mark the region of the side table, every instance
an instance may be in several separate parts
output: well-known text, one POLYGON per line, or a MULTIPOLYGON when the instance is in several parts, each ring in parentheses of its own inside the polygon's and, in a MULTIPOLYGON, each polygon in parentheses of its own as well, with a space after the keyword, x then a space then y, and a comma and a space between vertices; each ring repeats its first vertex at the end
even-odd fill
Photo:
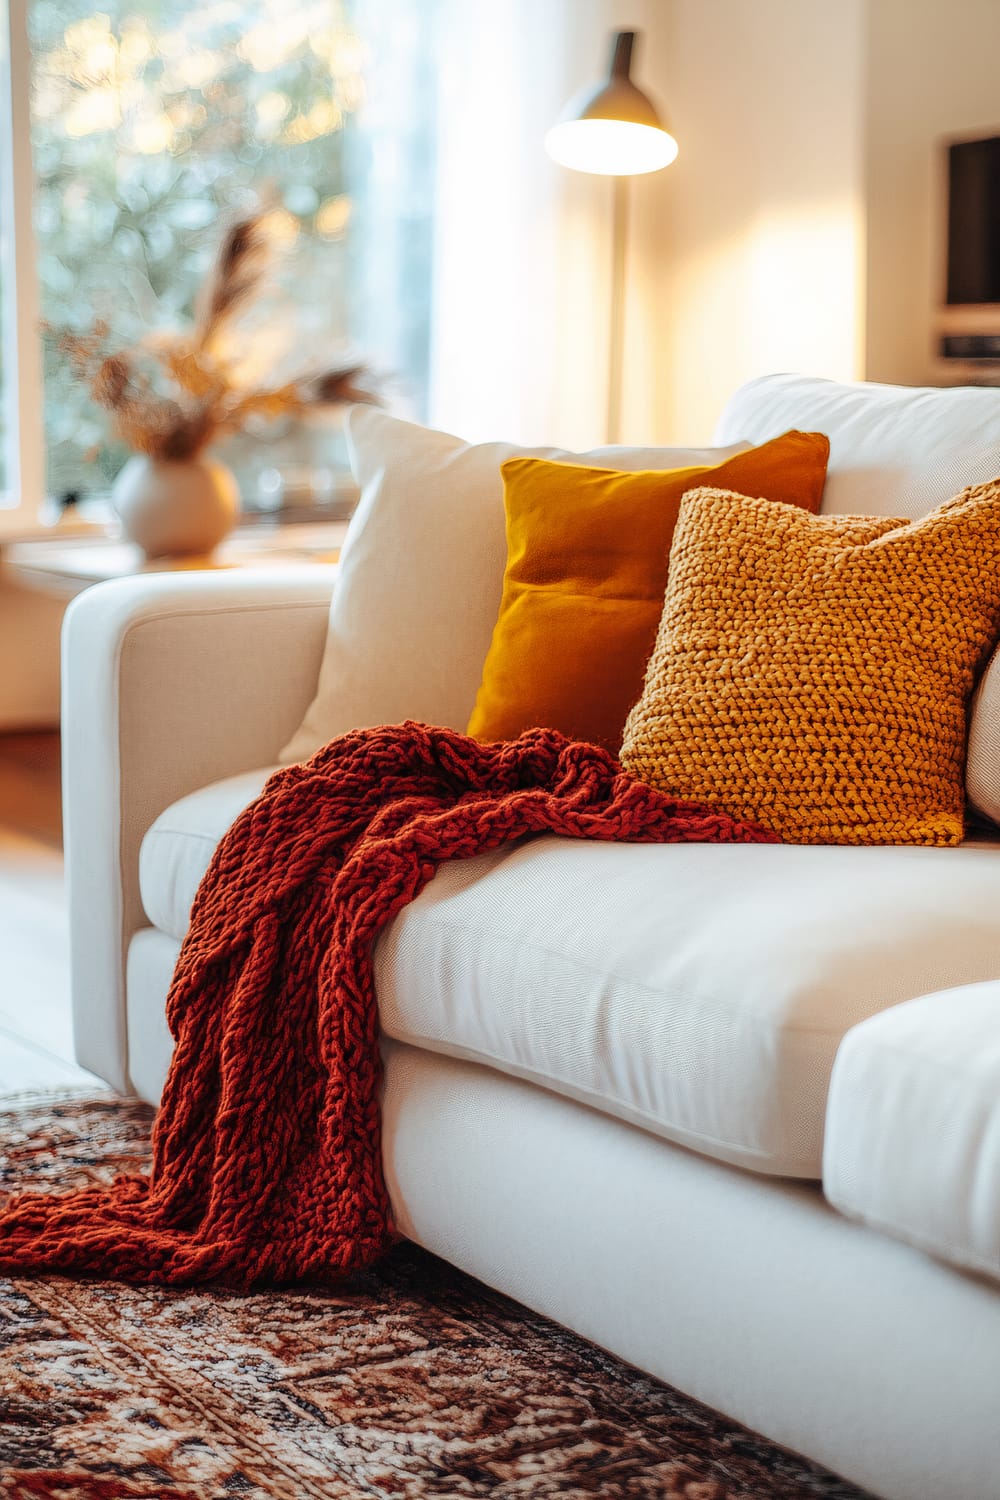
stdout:
POLYGON ((267 567, 293 563, 336 564, 347 530, 347 522, 309 522, 297 523, 260 522, 238 528, 209 556, 147 561, 137 546, 101 534, 69 534, 54 530, 51 536, 0 544, 0 732, 54 728, 59 722, 59 651, 61 622, 67 604, 86 588, 103 581, 150 572, 267 567))
POLYGON ((56 532, 50 537, 10 543, 0 549, 0 580, 69 599, 93 584, 115 578, 151 572, 258 567, 301 562, 336 564, 347 529, 346 521, 287 524, 258 523, 238 528, 211 554, 203 557, 186 557, 146 560, 137 545, 102 535, 64 536, 56 532))

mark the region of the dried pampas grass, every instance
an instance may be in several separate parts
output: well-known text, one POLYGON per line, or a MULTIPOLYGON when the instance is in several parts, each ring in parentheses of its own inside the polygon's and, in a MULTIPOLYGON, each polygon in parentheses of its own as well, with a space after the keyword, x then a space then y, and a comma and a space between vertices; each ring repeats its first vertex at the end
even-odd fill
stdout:
POLYGON ((109 414, 116 435, 134 451, 158 460, 188 461, 221 435, 241 430, 253 419, 270 419, 299 414, 313 406, 378 401, 365 367, 357 364, 310 375, 272 387, 245 389, 234 380, 232 359, 223 351, 234 324, 258 299, 275 253, 267 213, 261 212, 236 221, 224 235, 210 276, 197 301, 195 321, 190 333, 153 336, 130 349, 112 349, 108 324, 99 320, 87 333, 61 332, 56 343, 78 377, 87 384, 94 402, 109 414))

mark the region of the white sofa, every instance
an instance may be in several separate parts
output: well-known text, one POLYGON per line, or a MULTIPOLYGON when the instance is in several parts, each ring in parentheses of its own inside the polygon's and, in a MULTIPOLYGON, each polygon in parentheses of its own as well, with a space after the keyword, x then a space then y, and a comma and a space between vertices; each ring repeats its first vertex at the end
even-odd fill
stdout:
MULTIPOLYGON (((376 972, 386 1057, 384 1164, 398 1223, 413 1240, 678 1387, 890 1500, 1000 1500, 1000 968, 1000 847, 981 837, 957 849, 758 846, 607 846, 549 838, 446 867, 380 939, 376 972)), ((158 575, 98 587, 82 595, 68 612, 64 640, 65 799, 78 1060, 117 1087, 156 1101, 171 1055, 163 1004, 193 894, 220 835, 262 784, 315 689, 334 574, 311 569, 278 574, 158 575)), ((923 392, 774 377, 743 387, 722 414, 717 441, 762 440, 792 426, 827 431, 833 443, 825 509, 917 514, 955 489, 1000 471, 1000 391, 923 392)))

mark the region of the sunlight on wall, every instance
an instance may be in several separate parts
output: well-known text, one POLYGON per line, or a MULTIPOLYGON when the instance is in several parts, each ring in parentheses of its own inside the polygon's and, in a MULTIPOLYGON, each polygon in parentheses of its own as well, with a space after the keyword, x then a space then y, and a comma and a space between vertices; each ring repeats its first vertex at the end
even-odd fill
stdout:
MULTIPOLYGON (((551 398, 552 430, 561 434, 560 441, 569 447, 586 449, 603 442, 605 433, 609 319, 611 182, 607 179, 562 171, 559 184, 561 206, 558 253, 559 273, 554 286, 554 333, 558 360, 551 398)), ((628 290, 630 299, 638 294, 630 279, 628 290)))
POLYGON ((709 248, 704 244, 675 267, 673 304, 669 312, 671 344, 676 351, 671 393, 673 439, 707 440, 724 402, 740 383, 766 373, 793 371, 843 380, 861 379, 864 335, 863 232, 860 204, 849 201, 830 205, 811 204, 796 210, 784 207, 759 215, 709 248))
POLYGON ((860 287, 860 246, 862 233, 859 206, 848 204, 827 206, 811 205, 794 212, 786 209, 762 216, 745 237, 749 276, 747 319, 755 360, 772 370, 798 370, 842 380, 859 378, 863 335, 860 287))
POLYGON ((860 373, 858 353, 865 289, 861 266, 863 249, 864 141, 862 117, 865 3, 845 0, 833 7, 820 0, 758 0, 738 7, 715 0, 671 0, 665 13, 671 20, 657 39, 657 60, 681 149, 668 183, 667 232, 664 243, 663 336, 670 346, 669 373, 660 397, 669 412, 667 428, 671 441, 708 441, 725 401, 742 381, 782 369, 850 378, 860 373), (706 87, 707 59, 711 60, 711 85, 706 87))

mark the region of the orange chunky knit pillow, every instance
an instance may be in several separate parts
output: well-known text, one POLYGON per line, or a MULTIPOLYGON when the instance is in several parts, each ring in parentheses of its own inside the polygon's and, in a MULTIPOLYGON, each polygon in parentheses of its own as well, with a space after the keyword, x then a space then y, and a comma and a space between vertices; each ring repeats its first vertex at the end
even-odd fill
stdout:
POLYGON ((830 443, 823 434, 791 431, 716 465, 630 472, 563 464, 535 458, 513 458, 502 464, 508 554, 501 604, 468 732, 482 741, 512 739, 529 727, 542 726, 617 751, 627 712, 639 695, 661 612, 671 541, 684 492, 707 481, 818 512, 822 500, 830 443))
POLYGON ((624 766, 662 791, 754 819, 794 842, 956 844, 963 836, 966 717, 972 687, 1000 632, 1000 481, 969 489, 918 521, 842 516, 812 517, 798 510, 712 488, 694 489, 685 499, 675 536, 663 614, 642 697, 629 714, 621 755, 624 766))

